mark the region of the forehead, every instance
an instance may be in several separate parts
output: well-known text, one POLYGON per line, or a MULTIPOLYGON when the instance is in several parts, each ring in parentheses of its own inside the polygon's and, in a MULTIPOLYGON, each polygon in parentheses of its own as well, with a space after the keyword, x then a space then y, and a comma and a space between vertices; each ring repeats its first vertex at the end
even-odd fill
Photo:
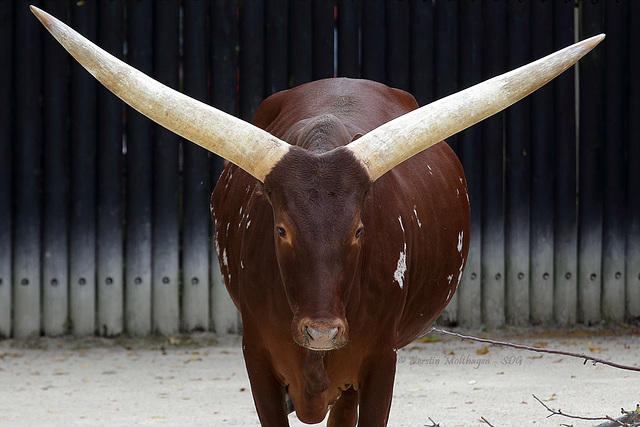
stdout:
POLYGON ((286 209, 288 216, 312 216, 321 218, 330 212, 349 214, 359 210, 366 191, 369 187, 370 183, 367 173, 356 158, 347 150, 341 147, 322 154, 313 153, 297 147, 292 147, 291 152, 280 161, 266 178, 264 184, 271 197, 275 209, 286 209))

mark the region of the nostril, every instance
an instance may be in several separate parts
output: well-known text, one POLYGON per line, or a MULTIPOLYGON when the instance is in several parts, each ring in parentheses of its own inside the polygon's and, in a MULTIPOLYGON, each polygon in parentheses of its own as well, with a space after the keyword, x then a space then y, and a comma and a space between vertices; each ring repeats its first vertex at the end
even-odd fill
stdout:
POLYGON ((318 332, 314 329, 309 327, 310 326, 305 326, 305 334, 310 340, 314 340, 314 334, 313 332, 317 333, 318 332))

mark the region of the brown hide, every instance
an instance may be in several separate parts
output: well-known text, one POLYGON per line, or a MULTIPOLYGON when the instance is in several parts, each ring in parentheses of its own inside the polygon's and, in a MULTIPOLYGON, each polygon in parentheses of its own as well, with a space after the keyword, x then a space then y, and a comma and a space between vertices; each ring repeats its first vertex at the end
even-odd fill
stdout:
POLYGON ((355 425, 355 407, 359 404, 359 425, 384 425, 389 415, 397 350, 414 340, 437 318, 451 298, 462 275, 468 248, 469 208, 466 184, 461 164, 446 143, 440 143, 402 163, 371 184, 366 171, 343 145, 388 121, 418 107, 411 95, 374 82, 344 79, 330 79, 311 83, 270 96, 259 108, 253 123, 295 146, 261 183, 231 163, 226 167, 212 195, 211 202, 216 234, 216 246, 226 286, 243 319, 243 345, 246 364, 259 417, 263 425, 288 425, 285 396, 288 390, 300 420, 319 423, 333 403, 328 425, 355 425), (332 332, 317 342, 334 343, 332 349, 312 350, 316 330, 332 332))

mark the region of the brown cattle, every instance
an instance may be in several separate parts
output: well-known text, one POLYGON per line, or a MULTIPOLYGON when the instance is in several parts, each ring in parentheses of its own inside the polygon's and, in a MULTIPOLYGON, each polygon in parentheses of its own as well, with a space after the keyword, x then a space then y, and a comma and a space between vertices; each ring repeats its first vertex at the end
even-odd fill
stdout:
POLYGON ((400 164, 372 183, 365 169, 349 150, 344 148, 352 139, 418 107, 411 95, 367 80, 332 79, 314 82, 272 96, 261 104, 253 123, 295 146, 274 168, 262 183, 230 163, 222 174, 211 200, 221 270, 231 297, 242 314, 244 355, 260 419, 286 422, 285 397, 287 387, 300 421, 312 423, 322 422, 329 406, 333 404, 329 425, 345 418, 355 425, 356 406, 359 401, 361 425, 383 424, 388 414, 395 371, 396 351, 418 337, 446 307, 461 277, 468 248, 469 210, 466 183, 461 165, 448 145, 442 142, 400 164))
POLYGON ((216 233, 216 249, 227 288, 243 319, 243 352, 260 423, 270 426, 288 426, 287 393, 301 421, 311 423, 322 421, 331 407, 328 426, 385 426, 390 411, 397 351, 423 333, 449 303, 462 274, 468 249, 469 207, 463 169, 451 149, 441 140, 519 100, 566 69, 600 41, 602 36, 590 39, 531 64, 419 109, 411 94, 373 82, 334 78, 311 83, 270 96, 259 108, 252 126, 171 90, 107 54, 52 17, 34 8, 36 15, 51 32, 98 80, 135 108, 176 133, 230 160, 213 192, 211 203, 216 233))

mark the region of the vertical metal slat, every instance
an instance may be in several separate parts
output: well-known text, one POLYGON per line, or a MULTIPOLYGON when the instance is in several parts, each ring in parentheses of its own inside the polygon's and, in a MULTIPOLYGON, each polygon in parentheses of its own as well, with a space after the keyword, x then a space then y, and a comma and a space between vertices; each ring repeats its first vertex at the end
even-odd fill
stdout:
MULTIPOLYGON (((561 325, 575 324, 577 317, 577 207, 576 203, 577 191, 576 111, 575 84, 575 68, 560 75, 555 81, 555 132, 554 136, 555 146, 555 169, 557 178, 555 182, 554 245, 554 321, 561 325)), ((555 50, 560 49, 573 43, 575 27, 574 22, 574 6, 572 2, 554 2, 555 38, 555 50)))
MULTIPOLYGON (((182 242, 182 326, 185 331, 209 329, 209 268, 210 256, 209 252, 210 214, 208 197, 212 187, 207 168, 208 156, 207 151, 187 141, 183 141, 182 242)), ((208 101, 207 75, 208 71, 208 38, 204 36, 207 32, 207 3, 198 1, 185 1, 184 6, 184 44, 183 49, 184 91, 187 95, 204 102, 208 101)), ((235 56, 234 42, 227 36, 219 37, 229 44, 232 49, 225 55, 218 52, 213 53, 214 58, 223 58, 228 55, 235 56)), ((230 31, 228 21, 221 31, 230 31)), ((215 73, 217 82, 222 77, 223 73, 215 73)), ((214 39, 215 44, 221 42, 214 39)))
MULTIPOLYGON (((470 247, 464 273, 457 290, 458 300, 458 323, 463 326, 470 327, 479 327, 482 321, 480 300, 482 300, 481 279, 481 244, 482 236, 481 207, 483 202, 482 197, 482 155, 482 125, 476 125, 460 133, 459 138, 460 158, 464 168, 469 192, 468 196, 471 205, 470 222, 470 247)), ((482 81, 482 6, 479 2, 468 1, 460 8, 460 32, 459 37, 460 45, 465 47, 460 51, 459 66, 459 83, 461 88, 467 88, 482 81)))
POLYGON ((21 55, 15 55, 15 86, 21 90, 16 92, 15 113, 15 148, 13 154, 14 175, 13 180, 14 209, 13 216, 13 309, 14 316, 13 335, 17 338, 24 338, 40 334, 41 327, 41 252, 40 248, 41 226, 41 136, 42 114, 40 106, 42 65, 41 56, 41 37, 43 29, 27 7, 17 7, 14 13, 15 32, 14 45, 21 55))
POLYGON ((360 76, 360 66, 359 62, 360 52, 359 32, 360 28, 360 0, 344 0, 338 2, 337 18, 338 32, 338 53, 338 65, 337 63, 338 76, 345 77, 356 78, 360 76))
POLYGON ((384 1, 380 0, 368 1, 362 8, 362 25, 361 29, 362 45, 362 65, 361 76, 363 78, 384 83, 386 81, 385 68, 385 53, 386 49, 385 40, 386 26, 385 28, 384 1))
POLYGON ((265 34, 266 43, 265 56, 266 92, 265 97, 288 88, 288 37, 287 0, 268 0, 268 4, 265 11, 266 15, 265 34))
MULTIPOLYGON (((53 37, 48 37, 45 33, 44 44, 44 92, 43 101, 44 105, 43 148, 43 182, 42 281, 42 313, 43 333, 51 337, 67 332, 69 311, 68 299, 69 285, 69 240, 68 207, 69 189, 67 183, 68 179, 69 101, 69 55, 53 37)), ((69 11, 69 3, 64 1, 48 1, 45 6, 50 14, 65 19, 69 11)))
MULTIPOLYGON (((483 139, 482 170, 483 199, 482 206, 482 276, 483 286, 482 309, 483 323, 490 327, 502 326, 505 321, 505 274, 504 219, 503 144, 504 113, 500 113, 482 122, 483 139)), ((504 1, 484 2, 483 65, 483 78, 487 79, 505 72, 507 68, 506 57, 506 21, 504 1)))
MULTIPOLYGON (((530 112, 531 98, 526 98, 506 110, 505 183, 505 248, 507 256, 505 266, 505 309, 507 324, 521 326, 529 323, 530 245, 530 181, 531 165, 530 112)), ((530 10, 531 1, 509 0, 508 9, 509 70, 526 64, 531 61, 530 10)))
POLYGON ((326 78, 330 78, 334 76, 334 30, 335 26, 334 13, 334 0, 313 0, 313 78, 316 80, 326 78))
MULTIPOLYGON (((96 269, 96 190, 97 98, 97 82, 84 68, 74 61, 72 65, 71 92, 71 109, 72 113, 70 155, 71 159, 70 172, 70 193, 71 197, 70 212, 69 257, 69 301, 71 328, 75 335, 89 335, 95 333, 96 269)), ((97 30, 97 4, 89 2, 74 3, 71 10, 73 27, 90 40, 96 40, 97 30)))
POLYGON ((240 118, 247 121, 251 121, 258 107, 265 96, 264 79, 265 70, 264 19, 264 0, 247 0, 239 5, 240 51, 240 65, 239 69, 240 75, 239 89, 240 105, 240 118))
MULTIPOLYGON (((125 313, 126 330, 132 336, 144 336, 150 334, 152 327, 152 313, 151 309, 152 291, 152 232, 151 228, 152 216, 152 148, 151 143, 153 128, 152 122, 132 109, 127 107, 126 112, 127 127, 126 164, 126 238, 125 313)), ((128 3, 128 63, 148 75, 152 75, 153 25, 153 2, 147 0, 128 3)))
MULTIPOLYGON (((553 320, 553 286, 554 270, 553 248, 554 237, 553 233, 554 215, 554 155, 554 85, 550 84, 539 89, 531 95, 531 179, 531 239, 530 245, 531 251, 530 292, 531 320, 534 324, 547 323, 553 320)), ((532 6, 532 20, 531 25, 537 37, 533 37, 531 46, 532 58, 540 58, 553 52, 553 2, 533 1, 532 6)))
MULTIPOLYGON (((104 336, 120 335, 124 329, 124 289, 123 194, 123 167, 124 163, 123 152, 123 103, 100 84, 98 90, 98 155, 97 234, 98 244, 96 256, 97 261, 97 325, 98 333, 104 336)), ((102 48, 119 58, 123 57, 123 37, 124 15, 123 0, 100 2, 98 39, 102 48)))
MULTIPOLYGON (((212 53, 211 74, 217 76, 212 85, 211 100, 212 105, 231 114, 237 114, 238 109, 237 88, 237 70, 238 60, 235 49, 237 45, 239 31, 235 3, 221 0, 214 3, 212 10, 212 53)), ((211 269, 211 313, 212 327, 218 334, 233 333, 239 333, 241 329, 241 323, 239 314, 230 297, 223 282, 216 253, 210 239, 211 269)), ((212 156, 210 164, 212 184, 216 183, 222 171, 223 161, 219 156, 212 156)), ((211 223, 211 215, 207 207, 207 222, 211 223)), ((294 2, 293 4, 309 4, 306 2, 294 2)), ((194 211, 194 217, 198 214, 194 211)), ((308 57, 310 64, 310 53, 308 57)), ((214 227, 210 226, 211 231, 214 227)))
MULTIPOLYGON (((426 105, 433 100, 434 70, 434 6, 432 2, 427 2, 420 0, 412 0, 411 5, 410 27, 411 31, 411 62, 410 66, 411 92, 420 106, 426 105)), ((468 4, 468 11, 473 9, 474 3, 468 4)), ((468 51, 461 51, 461 55, 468 51)))
POLYGON ((386 32, 387 40, 387 62, 386 66, 387 84, 392 87, 408 91, 410 87, 410 26, 406 24, 410 21, 410 5, 408 1, 402 0, 387 0, 386 9, 388 31, 386 32))
POLYGON ((313 41, 312 22, 312 4, 311 0, 305 0, 303 1, 293 1, 289 3, 289 13, 292 18, 290 23, 289 32, 290 77, 289 78, 289 87, 294 87, 313 80, 313 64, 312 45, 313 41))
POLYGON ((0 81, 5 83, 0 86, 0 337, 10 337, 12 327, 12 187, 12 145, 13 137, 12 128, 14 117, 12 107, 12 90, 15 85, 12 73, 13 69, 13 17, 12 2, 0 2, 0 57, 5 58, 0 64, 0 81))
MULTIPOLYGON (((178 213, 179 181, 178 166, 179 136, 155 124, 153 151, 153 161, 152 266, 152 330, 166 336, 175 334, 179 331, 180 323, 179 282, 179 222, 178 213)), ((180 36, 180 5, 176 2, 161 1, 156 3, 154 26, 154 77, 160 82, 176 90, 179 88, 180 36)))
MULTIPOLYGON (((578 283, 579 321, 589 325, 599 323, 601 319, 601 280, 602 258, 603 166, 602 158, 604 153, 603 103, 599 101, 604 96, 603 83, 604 46, 598 46, 580 61, 580 96, 579 186, 580 190, 579 199, 579 274, 578 283)), ((595 0, 581 3, 581 20, 582 24, 580 40, 603 32, 604 2, 595 0)))
POLYGON ((606 24, 607 42, 604 49, 605 57, 605 93, 604 104, 607 106, 605 112, 606 139, 604 157, 605 167, 604 171, 603 226, 602 259, 602 313, 604 321, 623 322, 625 315, 625 250, 627 229, 625 225, 626 211, 626 176, 625 159, 629 141, 626 127, 627 123, 628 93, 625 83, 629 81, 630 76, 626 76, 628 56, 627 45, 629 2, 625 0, 614 2, 606 2, 606 24))
MULTIPOLYGON (((626 268, 626 307, 627 317, 631 319, 640 318, 640 243, 640 198, 637 191, 640 186, 640 162, 640 121, 632 119, 640 117, 640 96, 629 96, 628 113, 629 118, 627 184, 627 213, 626 268)), ((630 2, 628 45, 629 68, 628 76, 640 76, 640 55, 637 55, 637 46, 635 41, 640 40, 640 2, 630 2)), ((640 80, 636 78, 629 78, 628 94, 640 94, 640 80)))

